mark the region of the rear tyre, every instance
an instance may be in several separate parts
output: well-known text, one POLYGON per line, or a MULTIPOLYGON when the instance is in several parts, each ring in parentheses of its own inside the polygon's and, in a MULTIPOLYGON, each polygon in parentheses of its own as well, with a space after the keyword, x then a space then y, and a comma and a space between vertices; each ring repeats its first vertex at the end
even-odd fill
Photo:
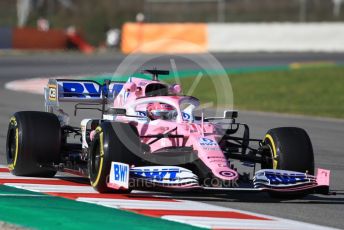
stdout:
POLYGON ((266 168, 280 169, 284 170, 288 170, 300 172, 306 172, 309 174, 314 175, 314 155, 312 145, 309 137, 305 130, 300 128, 292 127, 282 127, 280 128, 275 128, 268 131, 264 139, 264 143, 269 146, 272 160, 266 168))
POLYGON ((135 154, 141 154, 141 143, 136 128, 129 124, 117 122, 103 122, 97 127, 95 136, 89 148, 88 161, 88 167, 90 182, 94 189, 101 193, 125 193, 129 191, 116 191, 107 187, 107 184, 111 167, 111 162, 119 162, 137 166, 142 165, 142 159, 135 154))
POLYGON ((12 174, 19 176, 46 177, 52 177, 56 174, 56 170, 52 167, 54 163, 59 163, 60 157, 61 135, 61 130, 59 121, 56 115, 51 113, 32 111, 16 112, 10 119, 7 135, 6 148, 6 154, 8 166, 12 174))

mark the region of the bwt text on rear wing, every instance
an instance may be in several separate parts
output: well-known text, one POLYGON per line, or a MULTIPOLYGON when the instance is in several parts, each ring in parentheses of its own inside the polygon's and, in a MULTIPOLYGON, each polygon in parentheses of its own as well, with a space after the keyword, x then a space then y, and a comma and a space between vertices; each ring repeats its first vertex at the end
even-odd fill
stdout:
POLYGON ((112 81, 107 84, 102 85, 94 81, 90 80, 81 80, 59 79, 50 79, 47 86, 44 90, 45 101, 46 105, 57 106, 59 102, 73 102, 80 103, 78 102, 97 103, 102 103, 104 96, 107 98, 115 98, 122 89, 125 82, 116 82, 112 81))

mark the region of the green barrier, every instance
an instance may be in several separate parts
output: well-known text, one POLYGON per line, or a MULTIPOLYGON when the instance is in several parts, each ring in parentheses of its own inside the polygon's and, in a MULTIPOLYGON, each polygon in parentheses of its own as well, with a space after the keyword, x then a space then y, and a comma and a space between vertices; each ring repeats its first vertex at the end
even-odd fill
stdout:
MULTIPOLYGON (((262 67, 248 67, 228 69, 224 69, 224 71, 210 70, 203 70, 203 71, 212 76, 221 75, 225 72, 225 73, 230 75, 233 74, 249 73, 254 72, 268 71, 289 70, 289 66, 272 66, 264 67, 266 66, 262 67)), ((167 76, 163 75, 164 76, 159 76, 159 79, 164 80, 170 80, 176 78, 187 78, 197 76, 197 75, 201 70, 182 70, 175 73, 171 73, 167 76)), ((99 75, 82 77, 82 79, 87 80, 94 80, 101 84, 107 79, 110 79, 118 81, 128 81, 126 80, 130 77, 129 75, 119 76, 115 76, 111 74, 102 74, 104 75, 99 75)), ((130 76, 146 79, 151 79, 151 76, 145 74, 139 73, 134 73, 134 74, 130 76)))
MULTIPOLYGON (((172 72, 169 76, 160 76, 159 78, 162 80, 170 80, 176 78, 185 78, 194 77, 198 75, 200 71, 205 72, 212 76, 216 76, 221 75, 225 72, 228 75, 236 74, 255 73, 260 72, 283 71, 288 71, 300 69, 315 68, 325 68, 337 66, 343 66, 344 64, 340 64, 332 62, 322 61, 324 62, 314 62, 296 63, 292 63, 288 65, 264 66, 241 67, 237 68, 228 68, 223 71, 213 70, 182 70, 175 73, 172 72)), ((102 84, 106 79, 110 79, 118 81, 126 81, 130 77, 129 75, 119 76, 115 76, 111 74, 102 74, 104 75, 99 75, 83 77, 81 79, 94 80, 102 84)), ((131 76, 147 79, 151 79, 151 77, 147 75, 140 73, 135 73, 131 76)))

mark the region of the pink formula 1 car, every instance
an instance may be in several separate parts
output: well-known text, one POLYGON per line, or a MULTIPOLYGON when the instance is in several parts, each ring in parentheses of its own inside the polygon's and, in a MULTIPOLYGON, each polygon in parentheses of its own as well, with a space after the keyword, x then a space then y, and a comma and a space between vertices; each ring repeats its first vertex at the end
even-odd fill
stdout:
POLYGON ((206 117, 197 110, 200 103, 197 98, 182 95, 180 85, 169 85, 158 80, 158 76, 170 72, 159 70, 147 70, 144 72, 153 76, 151 80, 131 77, 127 82, 119 82, 105 81, 102 85, 93 81, 57 79, 50 80, 45 92, 45 100, 46 112, 23 111, 15 113, 10 120, 6 149, 9 168, 14 175, 27 176, 52 177, 59 170, 79 173, 89 177, 91 185, 99 192, 128 192, 134 189, 146 189, 176 191, 203 191, 227 193, 234 192, 255 192, 266 191, 275 195, 303 195, 311 193, 329 194, 329 170, 318 169, 315 177, 313 150, 309 136, 303 129, 292 127, 277 128, 269 130, 263 139, 250 139, 248 125, 235 122, 238 114, 234 111, 224 111, 223 117, 206 117), (69 116, 61 107, 62 102, 75 102, 75 111, 82 109, 95 109, 101 111, 101 117, 97 119, 82 119, 80 128, 69 125, 69 116), (75 140, 76 136, 80 136, 78 144, 75 140))

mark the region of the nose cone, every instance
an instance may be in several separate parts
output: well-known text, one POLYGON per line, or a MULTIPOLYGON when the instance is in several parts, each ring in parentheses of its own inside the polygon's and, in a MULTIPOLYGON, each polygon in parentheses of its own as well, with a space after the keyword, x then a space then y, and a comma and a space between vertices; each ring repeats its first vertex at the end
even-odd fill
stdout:
POLYGON ((199 143, 194 146, 198 152, 198 156, 203 162, 212 172, 214 176, 222 180, 227 181, 237 180, 239 176, 237 172, 229 167, 228 166, 228 161, 224 155, 221 149, 213 136, 202 137, 198 136, 193 139, 192 143, 199 143))

